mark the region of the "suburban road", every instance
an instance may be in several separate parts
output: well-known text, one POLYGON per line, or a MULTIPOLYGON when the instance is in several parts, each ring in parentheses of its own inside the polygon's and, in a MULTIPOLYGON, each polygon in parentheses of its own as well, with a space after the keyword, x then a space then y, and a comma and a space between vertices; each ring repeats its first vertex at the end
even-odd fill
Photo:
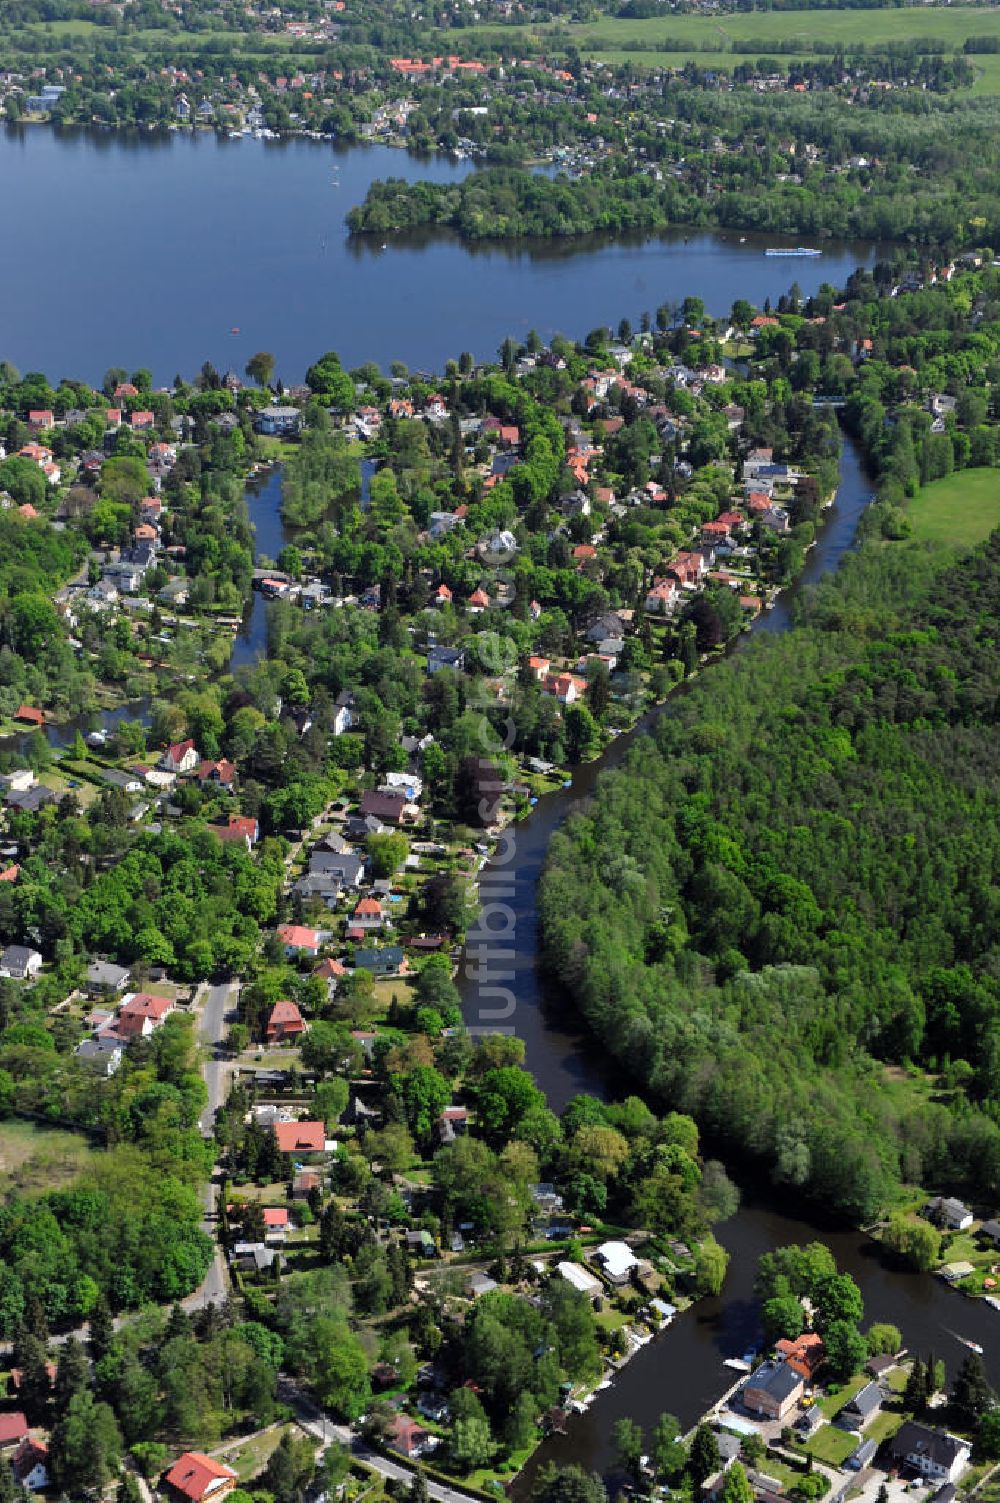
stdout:
MULTIPOLYGON (((207 1103, 200 1119, 201 1131, 206 1138, 212 1137, 216 1110, 224 1103, 229 1066, 222 1049, 230 1019, 235 1010, 238 980, 205 986, 200 1016, 199 1041, 204 1051, 202 1070, 207 1090, 207 1103)), ((188 1312, 211 1304, 224 1302, 230 1292, 224 1255, 217 1241, 217 1209, 218 1177, 214 1172, 205 1189, 205 1212, 203 1227, 215 1245, 213 1261, 200 1287, 182 1302, 188 1312)))
MULTIPOLYGON (((414 1470, 388 1458, 371 1447, 349 1427, 335 1422, 327 1417, 301 1390, 292 1380, 282 1376, 279 1380, 279 1397, 292 1408, 301 1427, 325 1446, 332 1444, 339 1444, 349 1449, 354 1456, 384 1477, 411 1482, 414 1475, 414 1470)), ((469 1493, 442 1484, 428 1477, 427 1481, 428 1495, 438 1503, 479 1503, 469 1493)))

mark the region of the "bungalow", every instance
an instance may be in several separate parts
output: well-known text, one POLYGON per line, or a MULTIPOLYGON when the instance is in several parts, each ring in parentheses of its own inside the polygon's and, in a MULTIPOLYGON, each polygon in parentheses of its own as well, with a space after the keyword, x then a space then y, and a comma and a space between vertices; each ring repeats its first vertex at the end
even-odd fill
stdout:
POLYGON ((205 1454, 197 1452, 185 1452, 164 1475, 162 1481, 169 1493, 184 1503, 201 1503, 209 1497, 215 1503, 235 1489, 239 1476, 234 1469, 205 1454))
POLYGON ((130 421, 131 427, 135 430, 149 430, 153 428, 155 424, 155 418, 153 412, 148 410, 134 410, 130 416, 130 421))
POLYGON ((442 582, 438 586, 434 596, 434 603, 439 607, 452 603, 453 599, 453 592, 446 584, 442 582))
POLYGON ((398 946, 386 946, 382 948, 365 948, 354 951, 354 969, 365 970, 374 976, 386 976, 398 974, 407 968, 402 948, 398 946))
POLYGON ((306 1024, 296 1003, 286 999, 277 1001, 273 1006, 266 1025, 265 1035, 267 1044, 275 1044, 299 1037, 306 1032, 306 1024))
POLYGON ((475 590, 469 597, 467 607, 470 613, 477 614, 489 608, 491 602, 488 594, 480 587, 475 590))
POLYGON ((55 425, 55 420, 53 412, 47 409, 35 409, 29 411, 28 418, 29 427, 36 430, 52 429, 55 425))
POLYGON ((164 770, 179 775, 189 773, 199 766, 201 760, 192 738, 169 745, 159 759, 159 766, 164 770))
POLYGON ((591 1299, 603 1293, 603 1286, 597 1278, 579 1265, 563 1260, 556 1265, 556 1273, 573 1288, 591 1299))
POLYGON ((18 722, 40 728, 45 726, 45 715, 42 710, 26 704, 21 704, 12 718, 18 722))
POLYGON ((953 1484, 957 1482, 968 1466, 971 1450, 969 1443, 943 1430, 932 1428, 914 1421, 905 1421, 890 1442, 892 1457, 897 1463, 911 1468, 929 1480, 953 1484))
POLYGON ((804 1393, 805 1385, 803 1377, 785 1362, 769 1361, 761 1365, 749 1378, 742 1391, 743 1404, 750 1412, 772 1419, 780 1420, 795 1407, 804 1393))
POLYGON ((30 980, 38 974, 42 967, 43 957, 37 950, 19 945, 9 945, 0 952, 0 976, 11 979, 30 980))
POLYGON ((272 1129, 279 1152, 286 1154, 321 1154, 325 1152, 325 1127, 323 1122, 314 1120, 301 1122, 274 1122, 272 1129))
POLYGON ((264 1207, 263 1212, 263 1218, 265 1230, 266 1241, 284 1241, 290 1226, 290 1218, 288 1209, 284 1207, 264 1207))
POLYGON ((966 1205, 956 1198, 936 1197, 928 1204, 926 1211, 929 1218, 936 1223, 955 1231, 963 1231, 972 1225, 974 1218, 972 1213, 966 1205))
POLYGON ((596 1248, 591 1259, 602 1267, 608 1278, 616 1285, 622 1285, 628 1282, 634 1269, 638 1267, 639 1261, 628 1244, 622 1241, 607 1241, 596 1248))
POLYGON ((320 945, 319 932, 309 927, 293 924, 278 925, 277 934, 283 945, 287 957, 294 958, 303 955, 318 956, 320 945))
POLYGON ((472 1299, 477 1299, 498 1289, 498 1283, 486 1273, 477 1272, 470 1275, 468 1282, 468 1289, 472 1299))
POLYGON ((549 673, 550 667, 550 660, 546 658, 537 656, 530 656, 527 665, 532 677, 540 683, 549 673))
POLYGON ((859 1432, 863 1430, 880 1410, 884 1399, 884 1393, 878 1382, 871 1380, 843 1406, 837 1417, 837 1424, 843 1429, 859 1432))

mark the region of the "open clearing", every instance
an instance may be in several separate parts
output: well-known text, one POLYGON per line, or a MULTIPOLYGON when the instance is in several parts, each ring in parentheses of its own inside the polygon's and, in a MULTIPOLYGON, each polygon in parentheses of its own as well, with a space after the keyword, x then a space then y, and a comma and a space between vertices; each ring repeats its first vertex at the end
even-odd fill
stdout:
POLYGON ((1000 525, 1000 471, 989 467, 962 471, 924 486, 906 507, 906 514, 912 529, 911 535, 914 540, 938 542, 964 548, 978 544, 1000 525))
POLYGON ((0 1123, 0 1192, 15 1189, 23 1192, 42 1191, 60 1187, 72 1181, 91 1159, 96 1151, 85 1137, 67 1130, 47 1127, 41 1124, 20 1120, 11 1120, 0 1123))

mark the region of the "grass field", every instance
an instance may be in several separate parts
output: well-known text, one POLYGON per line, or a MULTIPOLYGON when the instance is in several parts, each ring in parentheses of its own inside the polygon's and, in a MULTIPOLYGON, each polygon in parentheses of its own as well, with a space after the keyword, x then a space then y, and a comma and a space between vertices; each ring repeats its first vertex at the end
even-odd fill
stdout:
POLYGON ((912 529, 911 535, 914 540, 944 543, 959 548, 971 547, 982 541, 1000 525, 1000 471, 988 468, 965 470, 927 485, 909 502, 906 513, 912 529))
POLYGON ((62 1186, 72 1181, 93 1157, 95 1150, 86 1138, 72 1132, 26 1121, 12 1120, 0 1123, 0 1194, 15 1189, 26 1192, 41 1191, 62 1186))
MULTIPOLYGON (((584 55, 612 63, 675 66, 691 61, 703 66, 729 70, 750 56, 766 55, 775 45, 801 44, 794 54, 780 53, 775 59, 783 69, 796 58, 816 56, 817 43, 841 43, 847 48, 861 36, 856 10, 825 10, 807 12, 760 12, 715 17, 695 14, 639 19, 606 16, 580 23, 559 22, 523 27, 484 27, 466 32, 468 42, 510 43, 514 36, 549 43, 557 49, 570 42, 584 55), (752 54, 731 50, 734 43, 753 44, 752 54), (692 52, 678 49, 678 43, 697 49, 692 52), (640 42, 643 50, 631 50, 640 42)), ((865 45, 930 38, 944 43, 948 51, 960 51, 968 36, 1000 36, 1000 8, 932 7, 916 13, 910 8, 865 11, 862 31, 865 45)), ((969 92, 975 95, 1000 94, 1000 54, 970 56, 978 77, 969 92)))

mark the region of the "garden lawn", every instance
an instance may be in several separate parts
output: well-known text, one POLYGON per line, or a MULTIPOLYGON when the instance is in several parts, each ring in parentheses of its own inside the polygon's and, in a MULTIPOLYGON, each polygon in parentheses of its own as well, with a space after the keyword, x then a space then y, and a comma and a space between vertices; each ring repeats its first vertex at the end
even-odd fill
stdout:
POLYGON ((1000 471, 989 467, 960 471, 924 486, 907 505, 906 512, 913 540, 937 542, 960 548, 970 548, 986 539, 1000 524, 1000 471))
POLYGON ((15 1189, 25 1192, 41 1192, 65 1186, 72 1181, 98 1151, 84 1135, 27 1121, 10 1120, 0 1123, 0 1194, 15 1189))

